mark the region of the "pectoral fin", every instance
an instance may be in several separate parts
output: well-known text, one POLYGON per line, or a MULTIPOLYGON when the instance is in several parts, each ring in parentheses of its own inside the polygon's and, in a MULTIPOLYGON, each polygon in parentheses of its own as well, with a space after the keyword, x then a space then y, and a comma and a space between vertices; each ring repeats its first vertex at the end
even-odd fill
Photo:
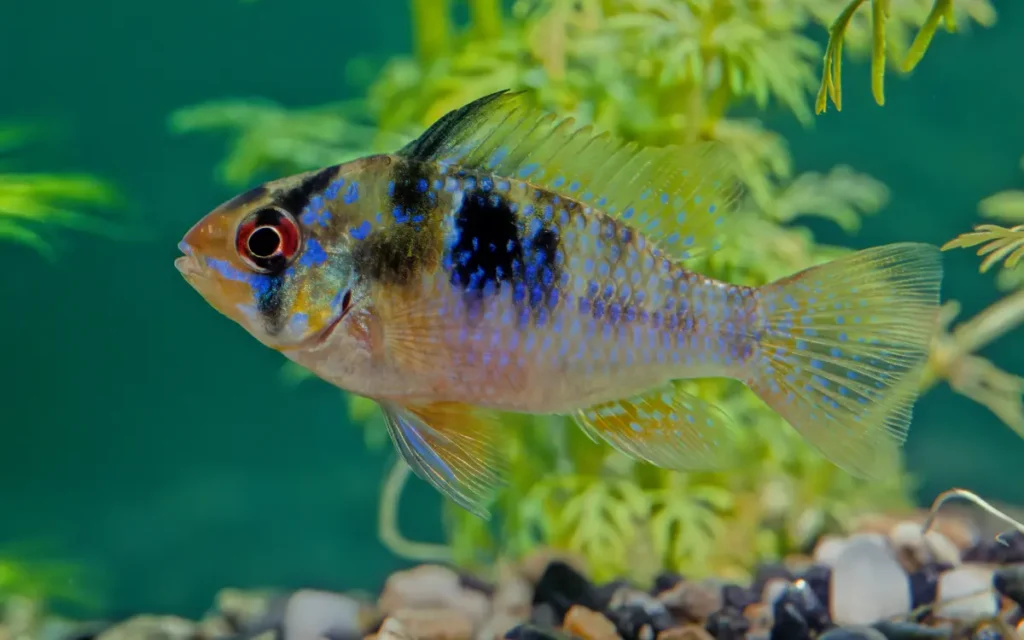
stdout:
POLYGON ((457 504, 478 516, 488 520, 490 513, 486 506, 505 477, 505 459, 501 456, 498 441, 500 422, 495 414, 466 405, 454 403, 439 403, 410 407, 405 407, 383 402, 382 407, 389 433, 401 455, 415 473, 457 504))
POLYGON ((642 395, 601 404, 578 411, 574 417, 583 430, 594 439, 603 440, 624 454, 664 468, 683 470, 719 468, 725 464, 726 445, 731 441, 731 433, 735 428, 734 422, 720 409, 685 391, 676 384, 669 384, 651 390, 642 395))

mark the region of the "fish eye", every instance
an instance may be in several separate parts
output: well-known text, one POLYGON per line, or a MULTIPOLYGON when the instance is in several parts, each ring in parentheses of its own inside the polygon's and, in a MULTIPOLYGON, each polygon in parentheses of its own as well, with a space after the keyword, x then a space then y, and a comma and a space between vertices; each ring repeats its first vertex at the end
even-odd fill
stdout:
POLYGON ((254 270, 264 273, 276 272, 282 270, 293 260, 299 249, 301 237, 299 227, 293 216, 282 209, 275 207, 268 207, 253 212, 246 216, 238 228, 236 236, 236 248, 241 258, 254 270))

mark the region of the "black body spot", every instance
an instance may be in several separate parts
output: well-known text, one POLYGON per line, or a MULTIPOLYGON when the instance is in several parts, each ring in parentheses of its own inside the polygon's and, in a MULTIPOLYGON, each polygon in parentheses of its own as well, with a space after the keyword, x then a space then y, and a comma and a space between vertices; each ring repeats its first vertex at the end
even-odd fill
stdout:
POLYGON ((400 286, 406 285, 424 270, 436 264, 439 251, 438 237, 440 226, 436 208, 438 195, 430 183, 430 173, 421 162, 398 159, 393 166, 386 199, 385 224, 352 247, 357 272, 373 281, 400 286))
POLYGON ((557 304, 557 289, 561 276, 559 258, 560 240, 558 230, 551 219, 546 220, 537 212, 519 216, 505 197, 485 189, 475 189, 466 194, 455 218, 456 236, 446 256, 445 263, 451 271, 450 280, 452 285, 464 291, 467 306, 472 312, 483 298, 500 292, 503 287, 511 287, 513 303, 522 311, 519 318, 541 322, 548 314, 548 307, 557 304))
POLYGON ((281 193, 276 197, 277 204, 294 216, 298 216, 314 196, 325 192, 338 173, 340 165, 336 165, 322 169, 312 174, 296 187, 281 193))
POLYGON ((394 163, 391 175, 388 197, 394 222, 398 224, 408 224, 419 226, 424 222, 437 202, 437 194, 431 189, 430 176, 421 162, 399 159, 394 163))
POLYGON ((481 294, 487 290, 499 291, 504 283, 511 284, 523 276, 523 254, 516 217, 507 201, 497 196, 492 197, 479 189, 465 194, 461 207, 455 214, 456 239, 448 250, 451 264, 451 284, 471 294, 481 294))
POLYGON ((265 331, 270 335, 278 335, 284 327, 283 307, 284 303, 284 276, 282 272, 277 274, 259 276, 255 298, 255 307, 263 320, 265 331))

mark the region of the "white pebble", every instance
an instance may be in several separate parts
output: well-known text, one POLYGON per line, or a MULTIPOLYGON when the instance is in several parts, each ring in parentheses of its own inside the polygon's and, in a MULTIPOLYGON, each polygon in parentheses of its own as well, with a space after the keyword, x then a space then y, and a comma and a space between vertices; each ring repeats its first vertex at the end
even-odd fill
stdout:
POLYGON ((884 536, 873 534, 858 534, 847 539, 845 547, 834 563, 830 585, 830 606, 832 619, 838 625, 870 625, 881 619, 908 613, 911 609, 911 596, 909 579, 899 563, 893 550, 884 536))

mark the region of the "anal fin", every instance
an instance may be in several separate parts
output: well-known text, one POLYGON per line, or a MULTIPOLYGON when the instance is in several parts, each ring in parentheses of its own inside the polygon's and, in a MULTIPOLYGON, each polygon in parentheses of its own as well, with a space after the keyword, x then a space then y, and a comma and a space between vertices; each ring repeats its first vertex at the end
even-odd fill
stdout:
POLYGON ((660 467, 679 470, 710 469, 724 467, 726 451, 736 425, 721 409, 685 391, 675 382, 651 390, 638 396, 609 402, 579 410, 574 417, 583 430, 592 438, 603 440, 619 451, 631 457, 640 459, 660 467))
POLYGON ((488 519, 490 515, 487 504, 498 487, 503 484, 506 473, 506 460, 501 456, 498 441, 500 422, 496 414, 459 403, 438 403, 404 408, 392 403, 383 403, 382 407, 389 434, 403 458, 415 473, 457 504, 481 518, 488 519))

